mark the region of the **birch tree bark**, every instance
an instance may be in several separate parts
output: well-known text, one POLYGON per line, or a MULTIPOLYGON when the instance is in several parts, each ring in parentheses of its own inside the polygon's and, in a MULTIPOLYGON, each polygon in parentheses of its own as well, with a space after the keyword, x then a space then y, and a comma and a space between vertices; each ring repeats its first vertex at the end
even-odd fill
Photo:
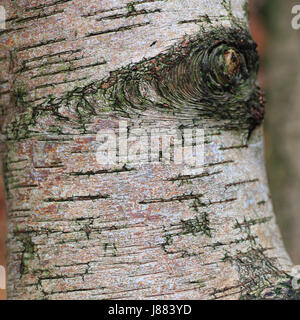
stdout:
MULTIPOLYGON (((2 145, 8 219, 7 259, 8 275, 7 298, 17 299, 296 299, 299 293, 292 288, 289 273, 292 266, 283 246, 273 213, 264 167, 262 125, 264 100, 256 82, 258 59, 254 43, 249 35, 245 1, 169 0, 109 0, 49 0, 31 1, 3 1, 7 12, 7 27, 1 34, 1 75, 2 145), (110 129, 118 135, 120 120, 127 122, 129 135, 139 128, 163 129, 163 133, 194 128, 204 128, 204 169, 202 173, 191 171, 188 165, 165 161, 160 153, 159 161, 134 163, 130 161, 112 165, 97 162, 96 153, 99 144, 97 132, 110 129)), ((145 157, 146 152, 141 147, 140 154, 145 157)))

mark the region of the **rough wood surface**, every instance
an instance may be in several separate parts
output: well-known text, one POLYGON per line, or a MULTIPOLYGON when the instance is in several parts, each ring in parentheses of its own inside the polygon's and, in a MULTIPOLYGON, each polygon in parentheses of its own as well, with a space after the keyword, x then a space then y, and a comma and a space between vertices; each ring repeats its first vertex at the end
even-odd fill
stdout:
MULTIPOLYGON (((221 27, 237 28, 236 22, 246 24, 245 1, 205 1, 199 0, 179 1, 133 0, 95 1, 20 1, 3 1, 8 10, 7 30, 1 33, 1 59, 4 67, 1 71, 1 87, 3 155, 8 213, 7 265, 8 269, 8 298, 19 299, 220 299, 294 298, 298 295, 290 286, 291 278, 286 274, 292 266, 283 247, 273 213, 265 173, 261 122, 262 112, 257 106, 244 114, 247 107, 245 90, 240 97, 233 96, 215 111, 218 116, 223 107, 229 113, 223 117, 206 116, 189 101, 178 101, 176 94, 170 96, 172 84, 180 91, 180 80, 170 83, 162 76, 174 74, 163 66, 163 56, 172 57, 179 51, 191 50, 188 45, 197 34, 204 41, 205 35, 221 27), (184 167, 173 163, 149 163, 103 166, 96 162, 97 132, 102 129, 118 130, 119 119, 127 120, 129 128, 144 127, 174 128, 196 126, 205 130, 205 152, 204 171, 200 174, 183 175, 184 167), (148 86, 148 106, 142 109, 141 97, 129 85, 136 79, 148 86), (159 99, 153 88, 163 88, 159 99), (175 112, 176 101, 182 107, 175 112)), ((255 83, 247 80, 246 84, 256 93, 255 83)), ((170 63, 180 65, 181 58, 170 63)), ((249 43, 249 53, 254 45, 249 43)))

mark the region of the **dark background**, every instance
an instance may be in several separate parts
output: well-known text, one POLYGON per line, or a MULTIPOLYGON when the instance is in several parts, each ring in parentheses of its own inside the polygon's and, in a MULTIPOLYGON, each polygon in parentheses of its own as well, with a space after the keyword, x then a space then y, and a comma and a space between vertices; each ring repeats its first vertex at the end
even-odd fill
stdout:
POLYGON ((294 30, 290 24, 293 17, 291 12, 294 5, 300 5, 299 0, 251 0, 251 30, 254 38, 259 44, 261 59, 261 70, 260 81, 266 92, 267 104, 265 122, 266 161, 270 187, 275 213, 288 251, 295 264, 300 264, 300 59, 300 30, 294 30))

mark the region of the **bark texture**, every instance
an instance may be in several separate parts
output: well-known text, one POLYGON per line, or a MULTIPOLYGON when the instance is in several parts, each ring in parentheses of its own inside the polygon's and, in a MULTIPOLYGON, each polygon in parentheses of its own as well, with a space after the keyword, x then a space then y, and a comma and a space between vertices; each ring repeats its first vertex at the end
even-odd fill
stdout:
POLYGON ((8 269, 8 297, 15 299, 247 299, 296 299, 298 294, 291 286, 291 278, 288 274, 291 264, 282 244, 274 217, 264 168, 262 131, 263 99, 256 84, 257 58, 254 44, 247 33, 245 1, 209 1, 199 0, 179 1, 133 0, 95 1, 21 1, 5 1, 8 13, 8 28, 1 34, 2 88, 1 92, 3 156, 8 213, 7 265, 8 269), (177 128, 205 128, 205 159, 203 172, 186 174, 186 166, 163 162, 113 165, 102 165, 96 162, 97 132, 104 129, 118 131, 119 120, 127 120, 130 132, 137 128, 162 128, 165 132, 177 128))

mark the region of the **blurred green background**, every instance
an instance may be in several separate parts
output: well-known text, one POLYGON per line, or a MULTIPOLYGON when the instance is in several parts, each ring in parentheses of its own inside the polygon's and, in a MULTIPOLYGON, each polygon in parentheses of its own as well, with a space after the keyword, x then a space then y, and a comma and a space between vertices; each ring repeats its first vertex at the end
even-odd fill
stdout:
POLYGON ((266 162, 271 192, 274 208, 287 249, 294 263, 300 265, 300 30, 293 30, 291 23, 293 6, 300 5, 300 1, 292 0, 250 0, 251 28, 252 35, 258 43, 261 57, 261 68, 260 81, 266 93, 267 103, 265 123, 266 162))

